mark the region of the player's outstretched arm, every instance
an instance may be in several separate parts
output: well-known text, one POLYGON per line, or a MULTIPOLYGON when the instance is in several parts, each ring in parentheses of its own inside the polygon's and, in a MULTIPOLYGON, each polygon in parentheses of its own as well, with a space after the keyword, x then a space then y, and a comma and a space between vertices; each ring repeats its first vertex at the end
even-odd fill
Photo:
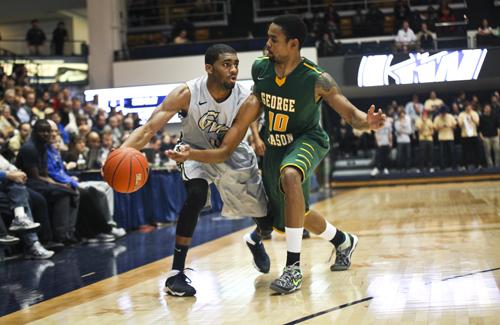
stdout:
POLYGON ((260 116, 260 103, 257 98, 252 93, 245 101, 240 108, 230 128, 226 134, 220 146, 215 149, 208 149, 202 150, 192 149, 187 146, 178 151, 169 150, 167 153, 168 157, 178 162, 183 162, 186 160, 194 160, 206 163, 220 163, 226 161, 234 150, 241 142, 244 138, 250 124, 260 116))
POLYGON ((184 84, 174 89, 154 111, 148 121, 143 125, 134 130, 121 146, 122 147, 131 147, 138 150, 142 149, 157 132, 177 113, 181 110, 188 108, 190 100, 190 92, 188 87, 184 84))
POLYGON ((315 88, 315 94, 317 98, 322 97, 328 104, 331 107, 348 123, 354 128, 360 130, 364 130, 369 129, 374 130, 383 126, 386 118, 385 114, 383 114, 381 108, 375 114, 375 106, 372 104, 367 113, 365 113, 354 106, 342 93, 339 87, 333 77, 324 71, 317 80, 315 88))

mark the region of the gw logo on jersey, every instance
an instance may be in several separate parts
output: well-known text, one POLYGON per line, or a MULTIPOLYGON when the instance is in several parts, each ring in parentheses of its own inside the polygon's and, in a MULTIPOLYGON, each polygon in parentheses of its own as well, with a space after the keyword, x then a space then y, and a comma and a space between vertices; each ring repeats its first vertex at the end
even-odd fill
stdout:
POLYGON ((222 140, 226 133, 229 129, 229 127, 223 124, 219 124, 217 120, 218 116, 221 112, 213 111, 209 111, 203 115, 198 121, 198 125, 200 129, 208 133, 209 140, 211 144, 217 147, 219 146, 222 140))

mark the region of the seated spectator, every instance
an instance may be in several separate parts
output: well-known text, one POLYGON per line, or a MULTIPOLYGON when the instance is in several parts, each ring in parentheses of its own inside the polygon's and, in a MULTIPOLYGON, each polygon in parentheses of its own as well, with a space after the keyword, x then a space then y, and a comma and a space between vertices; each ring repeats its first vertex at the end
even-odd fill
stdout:
POLYGON ((397 145, 397 157, 398 167, 402 170, 408 170, 411 165, 411 137, 413 133, 412 127, 412 123, 410 117, 406 115, 404 109, 401 109, 399 112, 398 117, 394 123, 394 127, 396 135, 397 145))
POLYGON ((433 137, 434 127, 428 111, 424 111, 421 117, 417 118, 415 125, 416 130, 418 131, 419 141, 419 168, 423 171, 425 167, 430 173, 434 172, 433 163, 433 137))
POLYGON ((28 178, 27 183, 27 187, 43 195, 49 205, 53 235, 56 242, 70 245, 78 242, 75 236, 75 231, 79 201, 78 193, 65 185, 59 184, 49 177, 47 166, 47 146, 51 140, 51 126, 47 120, 38 120, 34 125, 31 138, 21 148, 16 160, 16 166, 27 174, 28 178))
POLYGON ((412 50, 416 48, 416 43, 417 39, 413 31, 410 27, 408 21, 404 21, 402 27, 398 32, 395 41, 396 49, 400 51, 402 51, 406 53, 410 50, 412 50))
POLYGON ((389 155, 393 144, 392 133, 392 125, 393 121, 391 117, 387 117, 386 121, 383 127, 375 131, 375 138, 377 147, 377 151, 375 159, 376 163, 376 167, 371 171, 371 176, 375 176, 379 174, 381 170, 385 174, 390 174, 388 169, 389 165, 389 155))
POLYGON ((152 166, 158 167, 161 165, 162 159, 161 155, 160 154, 161 143, 161 139, 157 136, 156 135, 152 137, 148 143, 141 151, 145 154, 148 161, 152 166))
MULTIPOLYGON (((440 152, 440 165, 441 169, 445 169, 455 167, 454 152, 453 145, 454 147, 454 129, 457 124, 457 122, 453 116, 448 112, 448 108, 446 106, 442 106, 439 110, 433 122, 434 128, 438 133, 438 137, 440 152)), ((427 111, 429 115, 431 111, 427 111)))
POLYGON ((487 19, 483 19, 480 26, 477 31, 476 38, 477 42, 477 46, 493 46, 498 45, 500 44, 499 40, 500 40, 495 34, 493 29, 489 24, 488 20, 487 19))
POLYGON ((64 156, 64 160, 66 163, 75 162, 78 170, 86 170, 87 164, 85 158, 88 153, 88 149, 85 142, 85 138, 78 136, 73 136, 70 142, 68 150, 64 156))
POLYGON ((45 114, 44 111, 46 107, 46 104, 44 100, 40 98, 38 99, 37 99, 35 103, 35 107, 32 108, 32 115, 33 119, 37 120, 39 119, 43 119, 45 118, 45 114))
POLYGON ((322 34, 322 37, 317 46, 318 52, 318 56, 330 56, 334 54, 336 49, 336 46, 334 42, 331 37, 331 33, 326 32, 322 34))
POLYGON ((115 148, 113 145, 113 136, 111 132, 106 130, 102 133, 101 144, 101 156, 100 160, 104 162, 107 158, 107 157, 113 148, 115 148))
POLYGON ((471 165, 474 167, 479 167, 480 159, 479 161, 480 155, 477 130, 480 121, 478 113, 473 109, 473 104, 467 104, 464 112, 460 113, 458 119, 458 123, 461 129, 462 151, 462 165, 466 168, 471 165))
POLYGON ((480 117, 479 130, 480 135, 484 148, 487 165, 489 167, 494 167, 492 166, 500 167, 500 142, 499 138, 500 120, 493 114, 491 105, 487 104, 483 108, 483 113, 480 117), (493 151, 493 160, 491 154, 493 151))
POLYGON ((42 246, 36 233, 34 230, 40 227, 39 223, 33 222, 33 217, 29 202, 29 193, 24 184, 27 179, 27 175, 8 162, 4 157, 0 155, 0 207, 7 206, 12 213, 14 217, 10 225, 9 230, 14 233, 18 232, 22 232, 20 236, 26 248, 25 258, 30 259, 47 259, 53 256, 54 252, 46 249, 42 246))
POLYGON ((14 135, 14 131, 16 130, 19 125, 18 121, 16 119, 11 113, 11 109, 9 105, 3 105, 0 109, 0 132, 5 137, 3 138, 8 138, 14 135))
POLYGON ((16 157, 22 145, 27 141, 31 134, 31 125, 28 123, 21 123, 18 128, 18 133, 16 134, 9 140, 8 145, 9 152, 12 154, 12 157, 7 157, 8 160, 11 160, 16 157))
POLYGON ((100 134, 103 132, 106 126, 106 117, 104 111, 100 110, 102 111, 99 111, 95 118, 95 122, 94 122, 91 130, 96 132, 100 134))
POLYGON ((123 136, 123 132, 120 128, 120 126, 119 115, 115 115, 108 118, 108 125, 104 129, 110 131, 113 137, 113 146, 116 147, 120 146, 122 137, 123 136))
POLYGON ((433 115, 439 109, 444 106, 444 101, 443 103, 442 99, 438 98, 436 92, 431 90, 430 94, 430 98, 425 101, 424 105, 424 109, 428 111, 433 115))
POLYGON ((59 129, 59 134, 63 140, 64 144, 68 144, 69 142, 69 133, 66 131, 62 122, 61 116, 62 115, 57 112, 52 111, 54 110, 49 110, 47 115, 47 119, 54 121, 59 129))
POLYGON ((80 202, 77 226, 78 234, 82 237, 96 239, 93 241, 106 242, 114 241, 116 232, 116 237, 120 237, 126 234, 122 228, 116 228, 116 224, 112 219, 112 213, 114 210, 114 204, 113 191, 107 183, 102 181, 79 182, 77 177, 71 177, 66 171, 60 153, 54 145, 57 140, 58 134, 57 126, 52 121, 51 126, 51 144, 47 150, 48 175, 58 183, 63 184, 72 188, 80 194, 80 202))
POLYGON ((189 42, 188 35, 187 31, 183 29, 179 33, 174 39, 173 43, 176 44, 184 44, 189 42))
POLYGON ((435 50, 436 48, 436 40, 434 34, 430 31, 429 31, 426 23, 422 23, 420 32, 416 35, 417 41, 418 46, 417 44, 418 49, 423 50, 435 50))
POLYGON ((87 136, 87 146, 89 149, 85 158, 86 162, 86 169, 101 169, 103 165, 104 161, 101 160, 102 154, 101 143, 101 139, 99 133, 92 131, 87 136))
MULTIPOLYGON (((438 21, 441 23, 453 23, 457 20, 451 9, 447 3, 443 3, 440 10, 440 15, 438 21)), ((452 25, 451 26, 447 26, 443 27, 440 28, 441 34, 446 35, 453 35, 456 31, 456 27, 452 25)))
POLYGON ((22 104, 19 108, 16 115, 18 119, 21 123, 26 123, 30 122, 32 114, 32 109, 35 105, 35 103, 36 97, 34 92, 31 92, 26 95, 26 98, 22 104))

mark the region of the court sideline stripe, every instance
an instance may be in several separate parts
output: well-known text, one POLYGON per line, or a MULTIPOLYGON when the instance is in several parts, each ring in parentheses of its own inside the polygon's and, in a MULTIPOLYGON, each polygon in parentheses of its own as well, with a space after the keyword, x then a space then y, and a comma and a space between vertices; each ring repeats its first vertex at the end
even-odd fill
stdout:
MULTIPOLYGON (((349 307, 360 303, 374 299, 374 297, 370 296, 348 303, 344 304, 328 309, 306 316, 284 324, 285 325, 289 325, 298 324, 308 320, 325 314, 331 312, 349 307)), ((439 282, 442 282, 455 279, 464 277, 471 276, 481 273, 493 272, 499 270, 500 270, 500 267, 490 269, 482 270, 465 274, 459 275, 454 276, 441 279, 439 282)), ((424 284, 424 285, 428 285, 432 283, 438 281, 431 281, 424 284)))
POLYGON ((333 311, 338 310, 354 305, 367 301, 371 300, 375 297, 366 297, 362 299, 358 300, 348 303, 337 306, 326 310, 321 311, 317 313, 309 315, 304 317, 284 324, 284 325, 288 325, 297 324, 305 321, 322 315, 333 311))

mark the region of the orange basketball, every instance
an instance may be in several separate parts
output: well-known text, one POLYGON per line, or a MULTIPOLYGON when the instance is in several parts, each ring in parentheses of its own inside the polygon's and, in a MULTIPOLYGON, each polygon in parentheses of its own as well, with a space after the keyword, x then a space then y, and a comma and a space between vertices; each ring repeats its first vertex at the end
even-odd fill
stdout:
POLYGON ((123 193, 130 193, 139 190, 146 182, 148 178, 148 163, 144 155, 134 148, 122 148, 112 151, 108 156, 103 168, 103 175, 104 179, 115 191, 123 193))

